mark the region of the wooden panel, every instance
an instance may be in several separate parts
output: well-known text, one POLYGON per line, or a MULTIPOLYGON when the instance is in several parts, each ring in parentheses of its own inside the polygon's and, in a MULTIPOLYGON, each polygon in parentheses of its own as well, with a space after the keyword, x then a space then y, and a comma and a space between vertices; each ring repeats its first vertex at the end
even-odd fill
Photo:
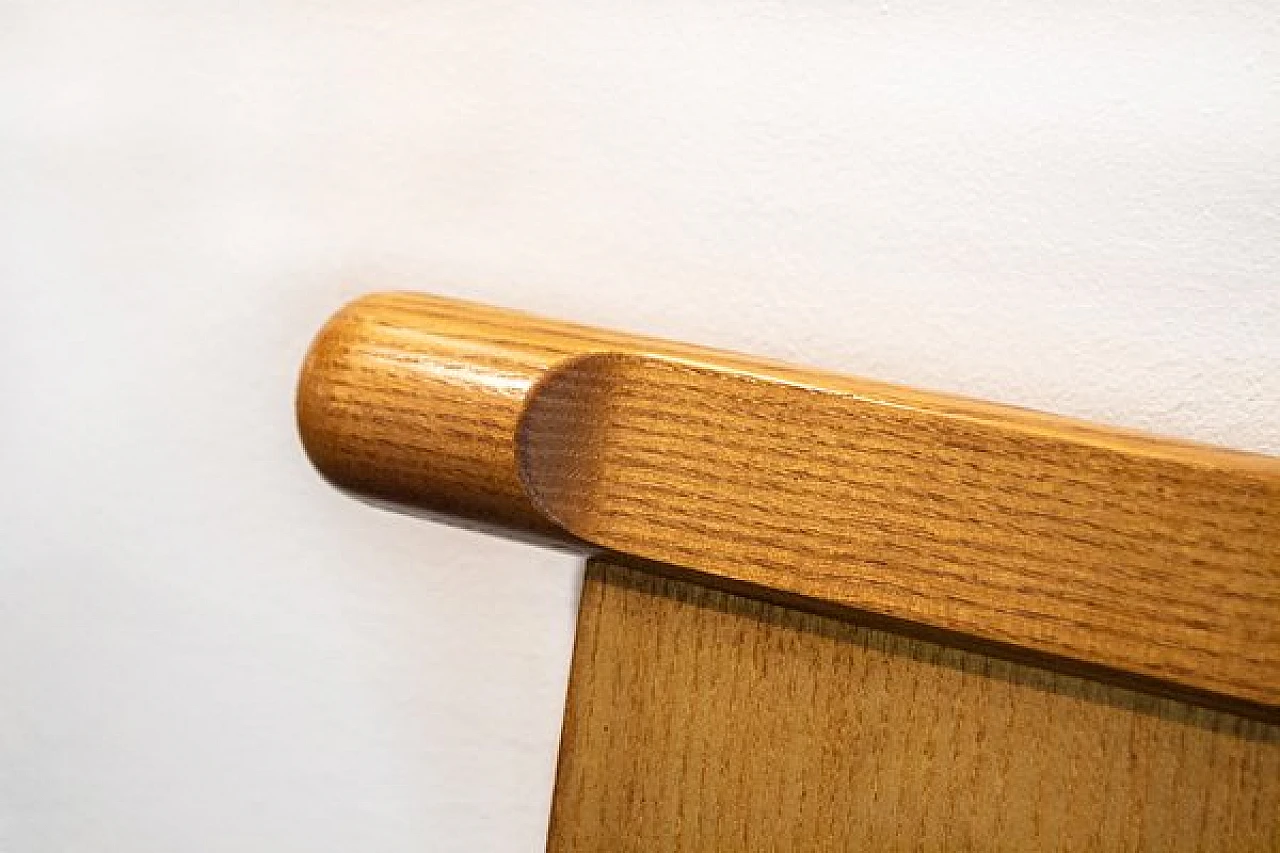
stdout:
POLYGON ((599 561, 591 564, 584 588, 548 847, 552 853, 748 850, 1119 850, 1280 851, 1280 729, 1267 724, 1062 674, 947 648, 599 561))

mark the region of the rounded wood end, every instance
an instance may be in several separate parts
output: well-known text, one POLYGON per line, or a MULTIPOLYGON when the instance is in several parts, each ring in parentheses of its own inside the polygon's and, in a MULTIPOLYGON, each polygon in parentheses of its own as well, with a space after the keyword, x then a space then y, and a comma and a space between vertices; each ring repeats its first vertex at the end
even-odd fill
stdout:
POLYGON ((303 363, 296 400, 298 427, 305 451, 316 468, 334 485, 371 501, 522 537, 564 539, 566 535, 531 504, 517 475, 516 438, 519 416, 530 388, 558 357, 555 345, 528 339, 525 315, 418 295, 388 293, 361 297, 338 311, 318 333, 303 363))

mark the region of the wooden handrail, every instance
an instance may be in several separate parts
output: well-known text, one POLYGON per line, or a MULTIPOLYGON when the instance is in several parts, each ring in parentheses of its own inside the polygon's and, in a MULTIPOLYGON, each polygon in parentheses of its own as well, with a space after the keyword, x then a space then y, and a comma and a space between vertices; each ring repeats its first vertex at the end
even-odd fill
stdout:
POLYGON ((556 542, 606 549, 820 608, 847 610, 1136 679, 1169 691, 1241 702, 1270 714, 1280 709, 1280 460, 1092 425, 1059 417, 784 365, 750 357, 537 318, 526 314, 425 295, 379 293, 347 305, 322 329, 305 361, 297 400, 300 431, 312 462, 335 484, 364 496, 556 542))

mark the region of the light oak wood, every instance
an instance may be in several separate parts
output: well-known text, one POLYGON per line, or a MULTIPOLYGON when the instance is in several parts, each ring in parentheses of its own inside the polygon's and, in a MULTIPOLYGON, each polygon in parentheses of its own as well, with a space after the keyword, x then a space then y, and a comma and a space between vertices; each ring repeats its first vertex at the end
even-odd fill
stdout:
POLYGON ((590 565, 582 600, 551 822, 549 853, 745 850, 796 851, 1280 851, 1280 727, 1040 669, 1014 664, 710 589, 605 561, 590 565))
POLYGON ((1237 702, 1266 717, 1280 711, 1280 460, 1154 438, 1050 416, 682 345, 551 321, 463 302, 409 294, 365 297, 341 311, 319 336, 306 361, 297 399, 301 433, 315 465, 339 485, 371 497, 557 540, 605 548, 698 571, 704 579, 809 607, 860 611, 1007 654, 1040 656, 1204 701, 1237 702))

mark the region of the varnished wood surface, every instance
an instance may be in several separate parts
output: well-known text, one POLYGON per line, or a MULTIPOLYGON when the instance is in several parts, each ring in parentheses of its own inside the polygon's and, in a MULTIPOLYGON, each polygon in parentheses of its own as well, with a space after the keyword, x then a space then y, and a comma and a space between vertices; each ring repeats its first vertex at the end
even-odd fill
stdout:
POLYGON ((598 561, 590 566, 582 600, 548 846, 550 853, 742 850, 797 851, 1274 851, 1280 849, 1280 729, 1263 723, 1060 674, 938 646, 598 561))
POLYGON ((1266 714, 1280 710, 1280 460, 1153 438, 1030 412, 585 327, 434 297, 387 293, 344 308, 321 334, 307 359, 298 395, 299 423, 308 451, 320 470, 343 487, 381 499, 687 567, 713 578, 824 605, 854 609, 1029 652, 1063 658, 1202 694, 1250 703, 1266 714))
POLYGON ((1018 428, 919 408, 894 406, 829 389, 767 381, 758 376, 631 354, 584 357, 552 372, 534 392, 523 424, 521 458, 534 501, 571 533, 612 550, 984 638, 1272 704, 1280 702, 1280 482, 1213 456, 1130 435, 1091 436, 1068 430, 1018 428))

